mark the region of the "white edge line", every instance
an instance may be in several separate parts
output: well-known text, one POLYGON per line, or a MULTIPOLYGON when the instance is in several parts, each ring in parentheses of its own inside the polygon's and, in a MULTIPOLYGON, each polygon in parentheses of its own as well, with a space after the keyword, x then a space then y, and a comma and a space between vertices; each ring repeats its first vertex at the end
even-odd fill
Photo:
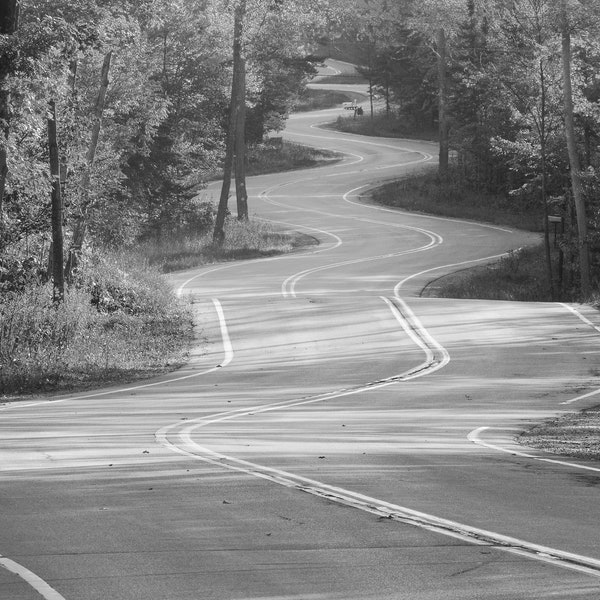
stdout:
POLYGON ((483 432, 492 429, 500 429, 502 428, 481 427, 472 431, 467 435, 467 439, 473 443, 493 450, 509 454, 523 458, 527 458, 541 462, 551 463, 578 469, 600 472, 600 468, 554 459, 541 457, 514 449, 510 449, 483 441, 480 436, 483 432))
POLYGON ((45 600, 65 600, 65 598, 41 578, 34 573, 23 566, 10 559, 6 558, 0 556, 0 566, 24 580, 27 584, 40 594, 45 600))
POLYGON ((233 361, 234 353, 233 348, 229 334, 225 317, 222 306, 218 299, 213 299, 213 303, 216 309, 219 320, 224 352, 225 357, 219 367, 225 367, 233 361))
MULTIPOLYGON (((574 307, 566 303, 558 303, 572 313, 579 319, 584 323, 593 328, 595 331, 600 332, 600 327, 597 326, 583 315, 583 314, 574 307)), ((574 403, 594 396, 600 394, 600 389, 598 389, 588 393, 578 396, 567 401, 561 403, 561 405, 570 405, 574 403)))
POLYGON ((581 320, 581 321, 590 326, 598 332, 600 332, 600 327, 596 325, 588 319, 579 311, 574 307, 568 304, 564 303, 558 303, 562 306, 571 312, 581 320))
POLYGON ((567 401, 561 403, 561 405, 569 405, 584 399, 600 394, 600 389, 599 389, 592 391, 583 395, 581 395, 567 401))
POLYGON ((502 258, 509 255, 509 251, 504 253, 476 259, 474 259, 450 264, 442 265, 415 273, 405 278, 398 282, 394 289, 394 294, 397 296, 401 287, 407 282, 414 278, 440 269, 456 267, 487 261, 490 261, 502 258))

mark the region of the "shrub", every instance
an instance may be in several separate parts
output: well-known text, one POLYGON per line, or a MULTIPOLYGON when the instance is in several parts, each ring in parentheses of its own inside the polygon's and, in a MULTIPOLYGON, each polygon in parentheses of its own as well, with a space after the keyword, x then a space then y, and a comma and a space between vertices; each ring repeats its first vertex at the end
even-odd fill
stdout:
POLYGON ((192 320, 189 308, 175 297, 160 276, 140 264, 130 265, 133 269, 126 271, 118 257, 87 256, 77 282, 67 290, 64 302, 58 306, 51 304, 52 292, 50 285, 29 286, 20 291, 3 294, 0 303, 0 394, 28 391, 66 389, 74 386, 104 383, 108 380, 131 379, 163 370, 171 364, 181 362, 192 337, 192 320))

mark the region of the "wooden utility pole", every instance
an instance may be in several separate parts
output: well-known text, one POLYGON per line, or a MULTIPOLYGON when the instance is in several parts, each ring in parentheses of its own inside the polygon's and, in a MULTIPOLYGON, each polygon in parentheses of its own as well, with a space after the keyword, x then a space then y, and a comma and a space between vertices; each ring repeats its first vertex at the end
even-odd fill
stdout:
POLYGON ((440 146, 439 155, 439 173, 441 177, 446 176, 449 168, 449 141, 448 136, 449 130, 447 118, 446 61, 446 36, 444 28, 439 28, 437 32, 438 83, 438 109, 439 131, 439 142, 440 146))
MULTIPOLYGON (((8 74, 6 68, 0 65, 0 120, 3 124, 1 131, 0 148, 0 228, 3 223, 4 200, 6 180, 8 174, 7 159, 7 145, 8 141, 10 116, 9 111, 9 104, 10 98, 9 93, 4 87, 4 82, 8 74)), ((7 35, 15 33, 18 29, 20 9, 20 0, 0 0, 0 34, 7 35)))
POLYGON ((581 168, 577 146, 575 129, 571 69, 571 39, 567 7, 567 0, 561 0, 561 6, 562 54, 565 133, 570 165, 570 177, 578 230, 578 241, 580 276, 580 287, 583 300, 589 299, 591 293, 590 282, 590 271, 587 217, 581 175, 581 168))
POLYGON ((222 244, 225 238, 224 226, 228 208, 228 201, 230 192, 234 158, 236 147, 236 132, 238 125, 238 110, 240 93, 239 89, 243 75, 240 71, 242 66, 243 25, 246 8, 246 0, 240 0, 235 8, 234 17, 233 62, 232 88, 231 93, 229 123, 227 132, 225 156, 223 168, 223 180, 213 234, 213 243, 222 244))
POLYGON ((77 218, 69 251, 65 272, 66 280, 70 281, 76 268, 83 245, 87 227, 87 219, 89 207, 89 193, 91 174, 95 159, 96 151, 99 139, 107 89, 109 84, 109 73, 112 55, 110 50, 105 56, 101 72, 99 92, 94 109, 91 139, 86 156, 86 164, 81 181, 81 204, 80 213, 77 218))
POLYGON ((52 184, 51 204, 52 208, 52 258, 53 296, 54 304, 61 304, 64 298, 63 240, 63 216, 60 177, 60 163, 57 137, 56 106, 54 101, 50 101, 49 105, 48 128, 48 135, 50 162, 50 168, 52 184))

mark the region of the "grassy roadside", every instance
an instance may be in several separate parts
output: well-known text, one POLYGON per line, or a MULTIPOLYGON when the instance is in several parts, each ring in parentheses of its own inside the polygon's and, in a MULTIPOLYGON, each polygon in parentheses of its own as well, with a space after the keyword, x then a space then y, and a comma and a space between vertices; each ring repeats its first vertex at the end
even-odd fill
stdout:
POLYGON ((387 184, 373 191, 370 197, 374 202, 415 212, 422 212, 436 215, 480 221, 538 232, 541 221, 540 216, 520 202, 508 199, 500 195, 492 196, 472 190, 464 186, 458 177, 453 177, 451 172, 447 180, 441 182, 434 171, 429 167, 417 173, 387 184))
POLYGON ((392 114, 388 115, 383 111, 376 111, 372 120, 368 110, 365 110, 363 116, 339 116, 336 121, 326 126, 328 128, 347 133, 370 136, 383 137, 393 137, 411 139, 418 139, 432 141, 437 141, 438 137, 437 131, 432 130, 428 131, 418 130, 408 124, 405 119, 400 118, 392 114))
POLYGON ((551 301, 550 285, 548 280, 543 246, 537 246, 512 252, 495 263, 465 269, 442 277, 426 286, 422 293, 422 297, 437 297, 531 302, 542 302, 551 301))
POLYGON ((311 147, 287 141, 283 141, 279 138, 273 138, 261 144, 251 147, 248 152, 247 175, 251 176, 312 168, 332 163, 341 159, 343 155, 335 152, 311 147))
POLYGON ((221 246, 213 245, 211 230, 198 235, 171 236, 160 243, 144 243, 137 247, 136 254, 141 260, 163 273, 168 273, 214 263, 220 262, 268 257, 291 252, 299 248, 316 244, 315 238, 296 232, 279 231, 266 222, 253 219, 246 223, 228 216, 226 223, 226 238, 221 246))
POLYGON ((331 90, 308 88, 304 94, 300 96, 294 107, 294 111, 299 112, 305 112, 333 108, 340 105, 344 102, 353 100, 353 96, 349 93, 331 90))
POLYGON ((600 460, 600 405, 577 413, 564 415, 541 424, 522 434, 519 439, 522 444, 548 452, 563 456, 598 461, 600 460))

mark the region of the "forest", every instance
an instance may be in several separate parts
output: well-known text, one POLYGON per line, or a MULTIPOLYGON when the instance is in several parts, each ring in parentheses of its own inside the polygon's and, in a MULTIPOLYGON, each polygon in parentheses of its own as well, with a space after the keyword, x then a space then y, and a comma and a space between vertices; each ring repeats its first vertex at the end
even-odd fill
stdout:
POLYGON ((157 273, 135 251, 141 247, 167 246, 175 239, 213 234, 209 246, 219 246, 236 226, 227 206, 231 176, 237 180, 238 216, 248 221, 248 209, 239 210, 249 152, 283 129, 287 117, 303 96, 319 62, 330 56, 357 62, 369 85, 373 109, 363 117, 400 123, 403 135, 435 135, 440 141, 439 181, 456 181, 480 192, 481 202, 500 197, 539 216, 540 229, 544 231, 548 275, 555 300, 568 292, 581 301, 594 297, 600 278, 599 148, 600 134, 600 6, 593 0, 321 0, 54 0, 9 0, 0 9, 0 393, 94 382, 113 373, 127 375, 176 364, 191 335, 189 309, 174 300, 157 273), (201 195, 209 180, 227 181, 218 207, 201 195), (148 356, 148 336, 164 338, 164 347, 148 358, 125 364, 123 357, 148 356))

